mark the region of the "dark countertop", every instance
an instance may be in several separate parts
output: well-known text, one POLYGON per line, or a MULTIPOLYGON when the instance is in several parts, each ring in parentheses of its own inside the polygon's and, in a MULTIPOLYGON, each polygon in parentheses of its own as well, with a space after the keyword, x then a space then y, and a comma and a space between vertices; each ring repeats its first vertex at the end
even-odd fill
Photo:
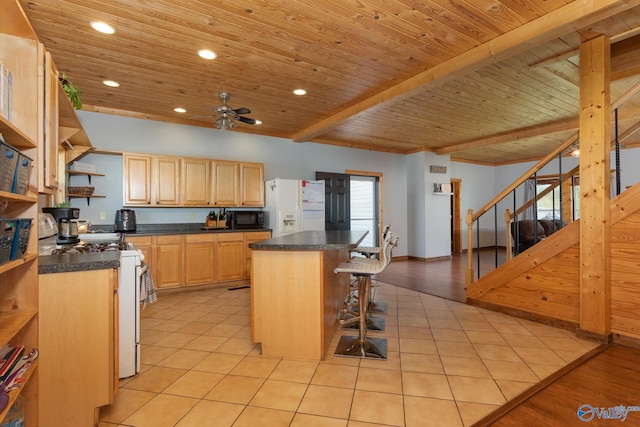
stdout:
POLYGON ((358 246, 368 232, 366 231, 335 231, 305 231, 282 236, 249 244, 249 247, 254 250, 301 251, 336 250, 352 249, 358 246))
MULTIPOLYGON (((248 232, 265 231, 270 231, 272 230, 263 228, 255 229, 203 229, 205 223, 170 223, 166 224, 138 224, 135 232, 129 232, 125 234, 128 236, 144 236, 165 235, 188 234, 226 233, 248 232)), ((113 225, 94 225, 90 228, 95 232, 113 232, 113 225)))
POLYGON ((38 265, 38 274, 44 274, 85 271, 118 268, 120 265, 120 253, 116 251, 75 254, 67 254, 39 256, 38 265))

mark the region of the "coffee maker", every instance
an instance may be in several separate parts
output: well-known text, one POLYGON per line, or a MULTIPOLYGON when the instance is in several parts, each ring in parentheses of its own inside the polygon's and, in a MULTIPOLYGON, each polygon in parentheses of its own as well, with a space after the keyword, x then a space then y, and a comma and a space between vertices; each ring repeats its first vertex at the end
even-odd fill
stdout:
POLYGON ((78 231, 78 221, 80 209, 78 208, 46 208, 42 208, 43 213, 50 213, 56 220, 58 228, 58 233, 56 241, 57 244, 75 244, 80 242, 78 231))

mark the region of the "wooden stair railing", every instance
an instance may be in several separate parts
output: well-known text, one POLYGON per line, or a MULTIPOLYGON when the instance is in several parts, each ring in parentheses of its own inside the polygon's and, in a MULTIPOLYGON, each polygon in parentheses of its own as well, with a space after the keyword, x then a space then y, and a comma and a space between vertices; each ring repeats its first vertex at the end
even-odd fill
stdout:
MULTIPOLYGON (((474 281, 473 258, 473 225, 477 222, 480 217, 486 213, 501 201, 509 194, 516 189, 528 179, 539 171, 552 160, 559 156, 572 145, 579 141, 579 133, 577 130, 572 136, 568 138, 550 153, 533 166, 476 212, 471 209, 467 210, 466 220, 468 228, 467 239, 467 267, 465 275, 465 282, 467 286, 474 281)), ((615 111, 623 104, 637 94, 640 90, 640 83, 639 81, 612 103, 611 110, 615 111)), ((625 133, 612 141, 610 146, 614 147, 629 137, 640 129, 640 121, 628 129, 625 133)), ((510 238, 507 238, 507 245, 510 246, 510 238)), ((526 202, 533 204, 534 200, 526 202)))

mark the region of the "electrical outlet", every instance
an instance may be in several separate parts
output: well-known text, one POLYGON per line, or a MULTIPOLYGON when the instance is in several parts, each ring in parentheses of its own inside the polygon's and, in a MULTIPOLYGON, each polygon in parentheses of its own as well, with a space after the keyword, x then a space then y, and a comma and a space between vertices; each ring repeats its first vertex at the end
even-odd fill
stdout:
POLYGON ((100 220, 107 220, 107 212, 105 211, 101 211, 100 214, 100 220))
POLYGON ((194 212, 190 212, 190 219, 195 219, 195 214, 194 212))

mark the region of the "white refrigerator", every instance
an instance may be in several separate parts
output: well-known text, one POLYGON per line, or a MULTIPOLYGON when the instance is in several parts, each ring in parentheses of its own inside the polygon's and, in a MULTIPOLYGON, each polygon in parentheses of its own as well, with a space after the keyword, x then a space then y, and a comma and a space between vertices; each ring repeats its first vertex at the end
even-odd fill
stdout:
POLYGON ((301 231, 310 230, 325 230, 325 180, 314 181, 285 179, 277 178, 265 182, 265 221, 266 227, 272 229, 272 238, 301 231))

